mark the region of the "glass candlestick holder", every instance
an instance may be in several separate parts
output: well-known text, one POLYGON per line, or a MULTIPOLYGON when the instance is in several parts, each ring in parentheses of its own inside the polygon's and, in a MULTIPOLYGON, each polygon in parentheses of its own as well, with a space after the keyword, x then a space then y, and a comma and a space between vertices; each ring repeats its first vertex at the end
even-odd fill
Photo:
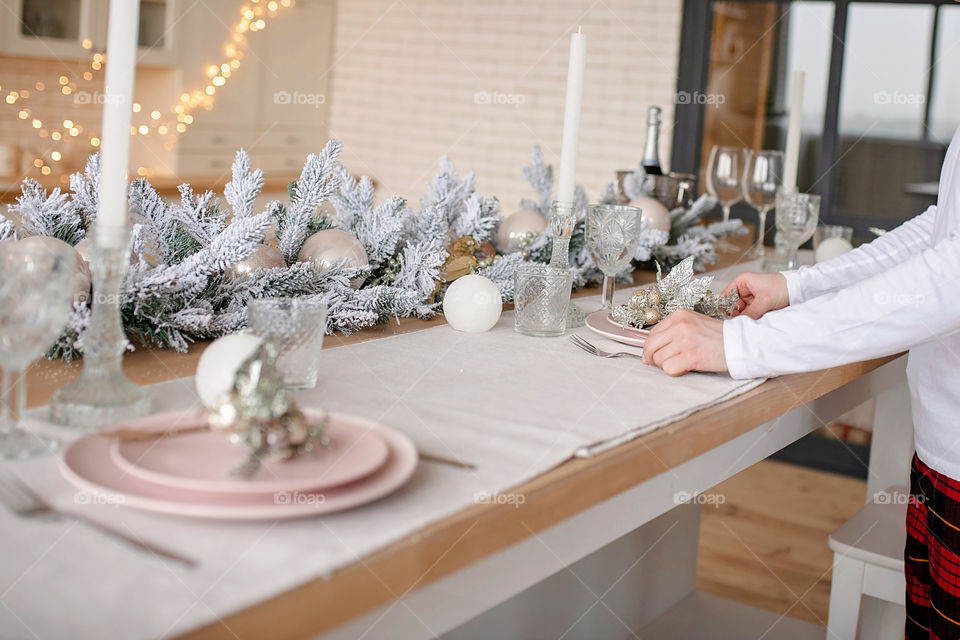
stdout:
MULTIPOLYGON (((553 241, 550 268, 559 271, 568 271, 570 267, 569 262, 569 245, 576 223, 576 216, 575 203, 569 202, 553 201, 551 205, 550 225, 553 241)), ((567 313, 567 329, 573 329, 583 326, 585 322, 585 314, 581 308, 571 301, 567 313)))
POLYGON ((131 382, 122 371, 121 362, 127 343, 122 326, 120 312, 120 286, 129 267, 130 245, 130 232, 127 226, 105 226, 90 231, 90 264, 93 280, 92 310, 89 324, 83 335, 83 367, 80 376, 73 382, 57 390, 50 403, 50 416, 53 421, 67 426, 85 429, 95 429, 107 424, 132 419, 147 414, 150 406, 149 398, 143 388, 131 382))

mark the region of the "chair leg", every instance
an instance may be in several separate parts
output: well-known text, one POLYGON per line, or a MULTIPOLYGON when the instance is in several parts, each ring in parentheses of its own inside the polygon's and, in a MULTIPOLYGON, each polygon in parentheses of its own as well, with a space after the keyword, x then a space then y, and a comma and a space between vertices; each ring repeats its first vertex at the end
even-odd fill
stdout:
POLYGON ((864 563, 835 553, 831 587, 827 639, 832 640, 856 640, 862 591, 864 570, 864 563))

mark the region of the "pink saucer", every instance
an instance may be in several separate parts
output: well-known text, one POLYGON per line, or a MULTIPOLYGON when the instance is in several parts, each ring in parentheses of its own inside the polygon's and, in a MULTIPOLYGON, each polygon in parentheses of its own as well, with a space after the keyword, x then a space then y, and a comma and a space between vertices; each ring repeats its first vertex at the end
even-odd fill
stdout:
POLYGON ((190 517, 227 520, 280 520, 331 513, 352 508, 375 501, 395 491, 410 478, 417 466, 418 454, 415 446, 404 434, 374 422, 342 414, 331 414, 332 419, 348 421, 368 428, 383 438, 389 450, 388 460, 378 471, 354 483, 322 491, 282 491, 271 494, 213 493, 159 485, 129 474, 116 465, 111 455, 112 439, 94 434, 81 437, 66 448, 60 459, 61 471, 66 479, 81 490, 100 495, 109 494, 117 504, 148 511, 190 517))
MULTIPOLYGON (((250 478, 239 478, 228 473, 246 458, 246 450, 242 445, 230 443, 224 433, 202 432, 163 439, 112 443, 111 452, 114 463, 129 474, 158 485, 214 493, 273 493, 283 491, 308 491, 328 489, 355 481, 367 476, 383 466, 389 455, 388 445, 379 434, 352 416, 331 416, 326 432, 330 447, 287 461, 265 460, 258 471, 250 478)), ((127 424, 123 427, 147 430, 202 426, 206 418, 193 412, 153 415, 127 424)))
POLYGON ((650 330, 628 327, 615 322, 611 319, 608 310, 600 310, 587 316, 584 323, 589 329, 600 335, 615 341, 632 346, 642 347, 645 343, 650 330))

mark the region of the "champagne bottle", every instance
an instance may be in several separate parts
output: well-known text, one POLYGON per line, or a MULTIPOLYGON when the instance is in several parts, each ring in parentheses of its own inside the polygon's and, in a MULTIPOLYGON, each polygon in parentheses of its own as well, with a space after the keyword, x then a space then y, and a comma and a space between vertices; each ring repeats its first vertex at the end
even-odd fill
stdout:
POLYGON ((659 131, 661 119, 661 108, 656 106, 651 106, 648 110, 647 132, 645 145, 641 163, 648 175, 663 175, 663 171, 660 164, 658 148, 659 138, 659 131))

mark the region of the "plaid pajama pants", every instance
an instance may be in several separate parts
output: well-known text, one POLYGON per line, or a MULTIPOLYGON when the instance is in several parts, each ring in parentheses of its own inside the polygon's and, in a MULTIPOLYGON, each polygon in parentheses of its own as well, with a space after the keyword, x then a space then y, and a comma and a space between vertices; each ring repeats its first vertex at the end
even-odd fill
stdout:
POLYGON ((905 549, 906 605, 905 640, 960 640, 960 481, 946 476, 928 467, 915 454, 911 468, 911 493, 906 520, 907 539, 905 549))

